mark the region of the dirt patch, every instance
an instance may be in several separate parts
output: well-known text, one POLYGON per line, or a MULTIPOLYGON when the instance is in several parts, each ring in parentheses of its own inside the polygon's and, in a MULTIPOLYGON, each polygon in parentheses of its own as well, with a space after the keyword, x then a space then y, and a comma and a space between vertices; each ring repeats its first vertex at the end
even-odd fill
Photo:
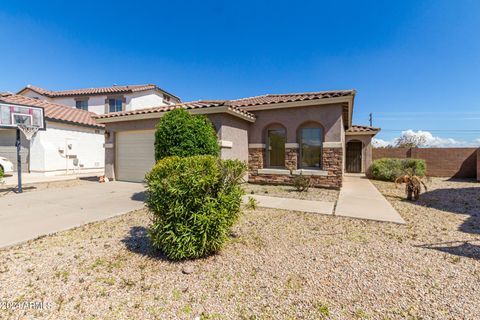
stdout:
POLYGON ((336 202, 338 198, 339 190, 323 188, 309 188, 308 191, 300 192, 296 190, 293 186, 267 185, 255 184, 247 183, 244 187, 247 195, 252 194, 279 197, 291 198, 307 200, 313 200, 331 202, 336 202))

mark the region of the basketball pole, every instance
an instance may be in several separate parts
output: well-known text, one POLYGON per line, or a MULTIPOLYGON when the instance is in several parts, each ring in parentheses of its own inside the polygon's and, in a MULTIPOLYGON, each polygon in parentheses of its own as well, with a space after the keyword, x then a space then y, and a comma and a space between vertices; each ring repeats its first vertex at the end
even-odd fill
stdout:
POLYGON ((21 152, 21 133, 19 128, 17 126, 16 131, 16 138, 17 158, 17 166, 18 184, 18 188, 17 192, 19 193, 23 193, 22 183, 21 166, 21 155, 20 150, 21 152))

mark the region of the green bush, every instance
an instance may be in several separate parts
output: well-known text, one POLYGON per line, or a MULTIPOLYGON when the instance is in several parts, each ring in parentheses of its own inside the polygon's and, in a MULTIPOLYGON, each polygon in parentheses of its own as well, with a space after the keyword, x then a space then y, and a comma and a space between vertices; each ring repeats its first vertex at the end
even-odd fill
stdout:
POLYGON ((312 183, 311 177, 307 176, 304 176, 300 174, 293 179, 293 184, 297 192, 307 192, 310 187, 312 183))
POLYGON ((4 172, 2 167, 0 165, 0 181, 1 183, 4 176, 4 172))
POLYGON ((398 177, 404 174, 410 170, 413 174, 421 177, 426 175, 426 164, 424 160, 420 159, 405 159, 385 158, 374 160, 369 170, 368 175, 371 178, 379 180, 390 181, 394 181, 398 177))
POLYGON ((243 162, 236 160, 221 160, 214 156, 205 155, 180 158, 176 156, 164 158, 157 163, 146 177, 147 185, 147 195, 146 204, 152 214, 152 224, 149 229, 149 236, 154 247, 160 250, 171 259, 177 260, 203 257, 220 250, 227 239, 230 229, 239 217, 241 201, 244 192, 240 185, 246 170, 246 166, 243 162))
POLYGON ((215 130, 208 118, 202 115, 197 115, 193 116, 183 109, 175 109, 165 114, 160 120, 156 127, 155 140, 155 157, 157 161, 168 156, 175 156, 184 157, 198 155, 219 155, 219 147, 215 130))

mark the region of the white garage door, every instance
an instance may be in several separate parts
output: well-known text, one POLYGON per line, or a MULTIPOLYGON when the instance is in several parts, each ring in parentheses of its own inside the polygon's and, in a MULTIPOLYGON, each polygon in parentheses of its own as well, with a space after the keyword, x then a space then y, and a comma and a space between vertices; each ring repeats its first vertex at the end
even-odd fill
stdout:
POLYGON ((144 131, 121 131, 116 133, 116 180, 136 182, 140 182, 144 180, 145 174, 151 170, 155 162, 154 155, 154 130, 148 130, 144 131))

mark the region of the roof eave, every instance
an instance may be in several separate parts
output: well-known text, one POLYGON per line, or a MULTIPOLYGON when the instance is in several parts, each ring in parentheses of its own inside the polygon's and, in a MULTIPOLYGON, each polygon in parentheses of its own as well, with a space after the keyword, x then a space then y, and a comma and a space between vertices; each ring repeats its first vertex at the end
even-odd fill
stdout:
MULTIPOLYGON (((121 115, 109 117, 99 117, 93 119, 100 124, 104 124, 118 122, 131 121, 153 119, 160 118, 168 111, 164 110, 160 110, 158 111, 153 111, 146 113, 127 115, 121 115)), ((213 107, 207 107, 191 109, 184 109, 188 112, 192 114, 211 114, 226 113, 245 120, 249 122, 255 122, 255 117, 246 114, 229 106, 217 106, 213 107)))
POLYGON ((256 111, 278 109, 298 107, 317 105, 323 105, 336 104, 347 103, 348 111, 348 115, 347 124, 348 128, 352 126, 352 118, 355 92, 353 92, 352 95, 339 97, 329 98, 313 99, 300 101, 296 101, 277 103, 272 103, 257 105, 243 106, 239 106, 242 110, 249 111, 256 111))
POLYGON ((351 136, 364 135, 369 135, 374 136, 380 132, 382 130, 380 129, 379 129, 375 131, 363 132, 345 132, 345 135, 351 136))
POLYGON ((99 129, 103 129, 106 127, 102 124, 98 124, 100 123, 94 124, 88 124, 76 122, 60 119, 48 117, 45 117, 46 122, 47 121, 54 122, 63 123, 75 126, 79 126, 92 128, 99 129))

